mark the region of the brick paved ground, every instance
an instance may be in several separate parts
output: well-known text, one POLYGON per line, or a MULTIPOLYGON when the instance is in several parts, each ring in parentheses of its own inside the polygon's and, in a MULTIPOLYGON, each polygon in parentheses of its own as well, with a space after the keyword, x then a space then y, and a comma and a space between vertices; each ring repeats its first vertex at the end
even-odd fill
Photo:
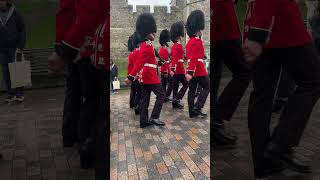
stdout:
MULTIPOLYGON (((156 127, 150 127, 143 129, 139 128, 139 116, 135 116, 134 111, 129 109, 128 100, 130 94, 126 91, 111 97, 111 125, 112 129, 111 160, 111 169, 112 179, 128 180, 139 179, 149 179, 153 180, 160 179, 181 179, 190 180, 188 179, 204 180, 209 179, 210 172, 209 167, 210 140, 209 139, 209 118, 203 119, 190 119, 188 116, 186 97, 184 99, 185 108, 182 110, 172 110, 171 103, 166 103, 163 107, 161 118, 166 122, 166 126, 162 128, 156 127)), ((209 100, 204 109, 205 113, 209 111, 209 100)), ((151 107, 156 99, 152 96, 151 107)))
POLYGON ((3 103, 3 96, 0 96, 0 152, 4 154, 4 160, 0 160, 0 179, 3 180, 88 180, 93 179, 93 171, 83 170, 79 168, 79 157, 75 148, 62 148, 61 130, 63 97, 63 87, 56 89, 35 90, 26 92, 26 101, 22 104, 7 104, 3 103))
MULTIPOLYGON (((248 128, 247 127, 247 107, 249 98, 249 94, 251 90, 248 90, 239 107, 231 123, 231 126, 234 131, 239 137, 238 145, 236 149, 230 150, 215 149, 213 152, 213 157, 214 165, 213 167, 215 176, 212 178, 215 180, 251 180, 253 176, 252 168, 251 151, 248 128)), ((301 145, 297 150, 299 159, 303 161, 310 162, 313 166, 314 174, 306 175, 300 175, 291 171, 287 170, 279 174, 276 174, 269 178, 271 180, 320 180, 320 119, 319 121, 320 113, 320 103, 318 103, 314 110, 308 126, 305 132, 301 145)), ((279 114, 274 114, 272 118, 273 118, 273 126, 276 124, 279 114)))

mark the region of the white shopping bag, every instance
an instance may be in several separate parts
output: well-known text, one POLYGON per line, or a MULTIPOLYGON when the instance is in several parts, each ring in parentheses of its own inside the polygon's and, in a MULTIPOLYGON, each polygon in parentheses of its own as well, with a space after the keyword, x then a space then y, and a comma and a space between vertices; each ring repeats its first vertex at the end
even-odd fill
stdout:
POLYGON ((113 89, 116 90, 120 89, 120 81, 118 80, 116 80, 112 82, 113 86, 113 89))
POLYGON ((30 61, 26 61, 22 52, 20 52, 16 51, 15 56, 15 61, 13 62, 8 64, 10 74, 11 84, 11 88, 21 87, 30 86, 32 85, 31 80, 31 66, 30 61))

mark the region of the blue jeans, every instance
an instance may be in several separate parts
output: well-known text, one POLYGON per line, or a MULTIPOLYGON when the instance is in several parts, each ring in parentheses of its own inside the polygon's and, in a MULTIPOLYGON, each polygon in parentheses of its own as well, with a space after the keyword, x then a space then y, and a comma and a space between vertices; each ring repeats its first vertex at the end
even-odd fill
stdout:
POLYGON ((8 95, 13 96, 18 95, 23 95, 23 89, 25 88, 21 87, 15 88, 11 88, 11 84, 10 75, 8 64, 12 62, 14 62, 15 54, 15 50, 11 50, 13 51, 0 52, 0 63, 2 67, 2 74, 6 90, 7 90, 8 95))

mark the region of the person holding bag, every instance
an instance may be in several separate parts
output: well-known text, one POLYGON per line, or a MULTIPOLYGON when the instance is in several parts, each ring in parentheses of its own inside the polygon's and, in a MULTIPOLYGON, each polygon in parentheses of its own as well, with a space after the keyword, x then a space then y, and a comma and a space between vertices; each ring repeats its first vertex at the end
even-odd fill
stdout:
POLYGON ((117 90, 116 86, 115 88, 114 85, 114 81, 118 81, 118 69, 117 65, 112 61, 114 60, 111 60, 110 67, 111 73, 111 77, 110 75, 111 79, 111 86, 112 94, 114 94, 118 93, 117 90))
POLYGON ((23 102, 24 98, 23 93, 23 87, 12 88, 11 83, 9 67, 9 63, 16 61, 18 56, 22 57, 22 53, 25 45, 26 39, 26 33, 24 21, 20 13, 16 9, 15 5, 9 2, 9 0, 0 0, 0 63, 2 66, 2 72, 3 78, 8 95, 5 99, 6 102, 10 102, 14 101, 23 102))

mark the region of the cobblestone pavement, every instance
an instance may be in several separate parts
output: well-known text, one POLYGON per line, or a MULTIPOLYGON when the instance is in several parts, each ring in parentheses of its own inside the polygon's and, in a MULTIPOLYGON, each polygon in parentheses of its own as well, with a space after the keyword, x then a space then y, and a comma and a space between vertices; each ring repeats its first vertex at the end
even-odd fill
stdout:
POLYGON ((4 95, 0 96, 0 152, 4 154, 4 159, 0 161, 0 179, 3 180, 89 180, 94 179, 94 172, 91 170, 84 170, 79 168, 79 157, 75 148, 62 148, 61 127, 64 88, 58 88, 56 89, 49 89, 26 91, 26 101, 21 104, 12 103, 8 104, 3 103, 4 95))
MULTIPOLYGON (((193 179, 200 180, 204 180, 209 179, 210 173, 210 159, 209 118, 201 119, 202 118, 192 119, 189 118, 187 108, 186 95, 184 98, 185 109, 181 110, 173 110, 170 102, 164 104, 160 118, 165 121, 166 126, 161 128, 153 126, 143 129, 139 128, 139 116, 134 115, 134 110, 129 109, 129 92, 125 91, 111 97, 111 125, 112 129, 111 150, 111 174, 112 179, 126 180, 141 179, 149 179, 153 180, 162 179, 182 179, 189 180, 193 179)), ((203 111, 209 113, 209 98, 203 111)), ((152 96, 152 100, 149 106, 153 107, 155 96, 152 96)))
MULTIPOLYGON (((214 175, 213 180, 249 180, 253 179, 251 152, 249 134, 247 126, 247 108, 249 97, 251 90, 248 90, 232 120, 231 125, 233 130, 239 137, 237 148, 232 150, 214 149, 213 152, 213 163, 214 175)), ((269 180, 320 180, 320 119, 319 121, 320 113, 320 103, 318 103, 315 108, 310 120, 310 122, 305 132, 299 148, 297 148, 297 156, 301 161, 310 162, 313 166, 313 173, 309 175, 301 175, 288 170, 284 171, 281 173, 272 175, 269 180)), ((272 127, 276 124, 280 114, 273 114, 272 119, 272 127)))

